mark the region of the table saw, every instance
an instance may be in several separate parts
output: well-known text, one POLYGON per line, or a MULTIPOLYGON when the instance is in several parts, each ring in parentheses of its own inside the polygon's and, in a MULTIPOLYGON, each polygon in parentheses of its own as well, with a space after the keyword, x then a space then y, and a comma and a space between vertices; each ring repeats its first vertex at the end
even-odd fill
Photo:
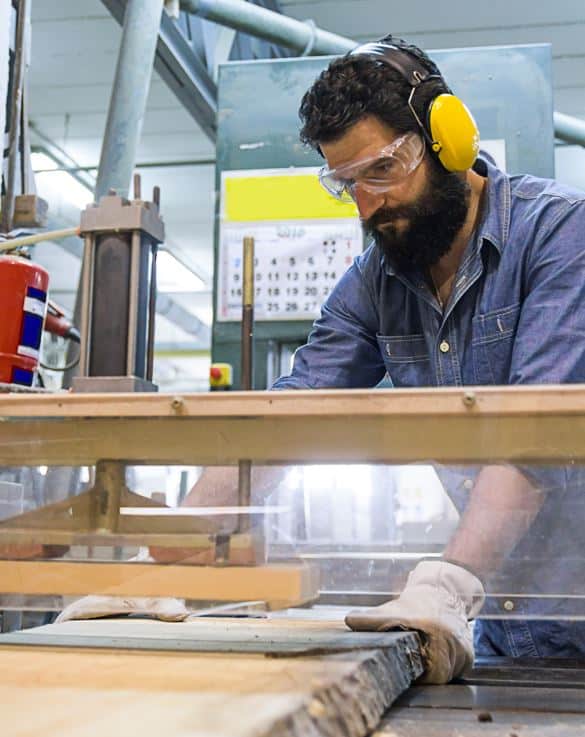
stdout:
MULTIPOLYGON (((429 460, 440 463, 582 464, 585 454, 585 389, 575 386, 480 389, 272 392, 172 396, 158 395, 17 395, 0 397, 0 466, 86 466, 96 470, 86 494, 0 521, 0 545, 5 551, 26 545, 75 549, 105 547, 119 552, 108 560, 60 558, 0 560, 0 608, 20 597, 41 596, 39 608, 56 609, 64 596, 100 595, 186 598, 196 614, 184 622, 170 623, 135 617, 65 622, 6 633, 0 637, 0 706, 2 734, 21 737, 40 733, 92 737, 99 734, 182 735, 420 735, 577 735, 583 732, 585 664, 561 659, 481 659, 458 681, 443 687, 416 683, 423 670, 423 645, 415 632, 350 633, 341 622, 348 607, 399 594, 402 568, 415 565, 416 551, 385 550, 383 557, 392 562, 387 590, 339 590, 339 568, 334 588, 328 584, 335 555, 303 554, 302 546, 286 556, 267 555, 262 526, 252 524, 256 511, 250 511, 244 532, 237 523, 231 531, 204 535, 189 515, 173 514, 127 487, 124 469, 132 465, 238 465, 243 459, 253 464, 398 464, 429 460), (126 560, 118 554, 128 546, 158 545, 204 550, 203 565, 162 564, 126 560), (254 555, 237 559, 238 545, 254 555)), ((514 617, 515 600, 536 594, 499 581, 487 593, 505 605, 500 616, 514 617)), ((583 581, 576 581, 573 589, 554 592, 567 621, 580 619, 583 581)), ((367 550, 343 552, 346 561, 367 560, 367 550)))

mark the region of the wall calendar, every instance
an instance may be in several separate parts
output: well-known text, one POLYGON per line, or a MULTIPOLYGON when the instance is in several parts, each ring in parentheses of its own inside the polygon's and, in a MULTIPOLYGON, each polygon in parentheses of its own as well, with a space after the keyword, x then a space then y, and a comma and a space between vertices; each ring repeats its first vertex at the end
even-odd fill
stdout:
POLYGON ((321 306, 337 282, 363 248, 362 228, 354 206, 336 201, 321 188, 314 168, 231 172, 223 172, 217 290, 217 319, 221 321, 240 321, 242 305, 242 250, 244 236, 253 236, 255 240, 254 276, 255 300, 255 320, 312 320, 318 316, 321 306))

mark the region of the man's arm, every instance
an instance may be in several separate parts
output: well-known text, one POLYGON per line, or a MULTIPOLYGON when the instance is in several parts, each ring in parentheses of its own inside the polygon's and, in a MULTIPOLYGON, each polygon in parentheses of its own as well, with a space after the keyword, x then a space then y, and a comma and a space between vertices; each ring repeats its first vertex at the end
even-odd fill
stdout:
MULTIPOLYGON (((582 235, 585 224, 585 202, 578 200, 551 198, 546 216, 549 226, 543 226, 537 231, 526 261, 526 294, 523 300, 515 339, 508 385, 579 383, 585 381, 585 251, 582 247, 582 235)), ((465 565, 484 578, 495 572, 531 526, 547 494, 567 488, 571 482, 572 469, 526 469, 534 481, 512 466, 485 467, 479 475, 458 528, 444 553, 445 558, 465 565)))
MULTIPOLYGON (((206 467, 201 476, 185 498, 182 507, 229 507, 238 506, 238 467, 206 467)), ((279 466, 252 466, 251 475, 251 505, 263 505, 267 497, 271 494, 287 472, 287 467, 279 466)), ((239 515, 219 514, 220 515, 193 517, 193 531, 208 534, 231 534, 237 531, 239 515)), ((149 552, 155 561, 167 563, 188 562, 197 563, 197 552, 192 547, 174 548, 151 546, 149 552)))
MULTIPOLYGON (((400 598, 369 611, 349 613, 346 621, 352 628, 387 630, 402 627, 417 629, 422 633, 427 654, 426 680, 442 684, 460 673, 473 659, 473 646, 467 620, 479 614, 484 596, 482 582, 472 571, 485 579, 495 572, 532 525, 547 494, 566 489, 574 482, 575 469, 526 469, 527 474, 534 478, 534 485, 516 468, 505 466, 488 466, 481 471, 457 530, 445 550, 442 561, 423 561, 412 571, 400 598)), ((553 197, 548 201, 546 214, 541 212, 523 268, 525 273, 525 293, 518 322, 508 384, 576 383, 585 381, 585 271, 585 251, 581 246, 585 212, 585 203, 579 198, 553 197)))
POLYGON ((527 532, 541 507, 544 497, 522 473, 512 466, 489 466, 482 469, 470 494, 470 498, 457 529, 444 551, 443 558, 473 571, 484 580, 497 571, 505 559, 527 532))

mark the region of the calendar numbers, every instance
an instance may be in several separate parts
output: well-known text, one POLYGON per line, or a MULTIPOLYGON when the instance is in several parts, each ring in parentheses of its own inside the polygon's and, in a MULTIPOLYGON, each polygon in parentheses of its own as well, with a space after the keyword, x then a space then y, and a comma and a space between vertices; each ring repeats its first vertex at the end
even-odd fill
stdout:
POLYGON ((284 320, 313 319, 319 315, 320 309, 337 282, 363 248, 363 237, 358 219, 346 218, 337 220, 243 223, 221 223, 218 287, 218 319, 239 321, 241 317, 242 277, 242 243, 244 235, 252 235, 255 239, 255 320, 284 320))

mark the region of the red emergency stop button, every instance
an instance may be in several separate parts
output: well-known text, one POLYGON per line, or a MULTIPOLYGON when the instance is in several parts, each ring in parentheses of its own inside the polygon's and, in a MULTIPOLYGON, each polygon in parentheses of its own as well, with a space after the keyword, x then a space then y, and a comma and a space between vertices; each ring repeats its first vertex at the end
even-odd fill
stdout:
POLYGON ((210 390, 215 391, 219 390, 223 391, 231 389, 232 383, 232 377, 233 373, 231 365, 226 363, 214 363, 210 365, 209 376, 210 390))

